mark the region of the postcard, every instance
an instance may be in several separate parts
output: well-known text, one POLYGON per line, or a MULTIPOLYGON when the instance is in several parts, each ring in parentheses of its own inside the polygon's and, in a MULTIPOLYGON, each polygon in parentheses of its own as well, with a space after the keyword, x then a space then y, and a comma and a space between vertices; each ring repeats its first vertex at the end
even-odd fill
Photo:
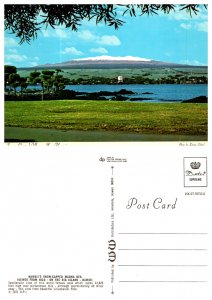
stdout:
POLYGON ((34 4, 22 5, 5 4, 5 50, 4 61, 5 67, 4 94, 4 141, 12 143, 25 142, 122 142, 207 141, 208 118, 207 113, 208 91, 208 10, 205 4, 188 5, 172 4, 167 5, 141 4, 116 5, 45 4, 38 6, 34 4))
POLYGON ((162 298, 167 299, 185 299, 185 297, 210 299, 209 253, 210 231, 209 222, 211 218, 208 185, 208 155, 204 146, 194 145, 186 148, 180 145, 174 146, 170 143, 150 148, 139 144, 129 145, 124 143, 118 146, 114 152, 110 146, 103 150, 97 146, 95 152, 90 144, 85 148, 77 147, 72 149, 64 147, 51 147, 51 154, 46 150, 32 148, 26 157, 24 148, 8 148, 10 158, 5 169, 1 194, 3 215, 1 221, 4 232, 3 240, 6 244, 6 251, 4 255, 3 269, 7 282, 7 295, 5 299, 45 299, 73 297, 79 299, 98 297, 105 299, 112 297, 116 299, 127 298, 133 294, 134 299, 140 299, 141 295, 146 299, 162 298))
POLYGON ((0 170, 1 179, 0 198, 1 265, 0 296, 4 300, 75 299, 117 299, 210 300, 212 295, 211 274, 211 225, 210 163, 211 159, 208 102, 208 2, 193 4, 111 4, 57 3, 25 4, 5 1, 3 9, 4 19, 4 78, 2 82, 4 93, 1 110, 0 170))

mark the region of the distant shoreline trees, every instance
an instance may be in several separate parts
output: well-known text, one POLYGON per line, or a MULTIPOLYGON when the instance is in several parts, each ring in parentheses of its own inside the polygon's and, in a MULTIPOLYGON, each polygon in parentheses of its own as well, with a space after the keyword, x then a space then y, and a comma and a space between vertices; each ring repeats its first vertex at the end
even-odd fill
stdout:
POLYGON ((64 90, 67 85, 93 85, 104 84, 111 85, 120 84, 118 85, 127 84, 208 84, 208 78, 204 73, 198 74, 188 73, 181 71, 171 74, 166 71, 160 78, 153 78, 154 72, 145 72, 141 75, 127 77, 129 76, 124 76, 123 83, 118 83, 118 77, 114 75, 114 77, 100 76, 93 76, 79 77, 75 79, 64 77, 62 69, 40 70, 35 70, 29 73, 29 75, 25 77, 21 77, 15 66, 5 65, 5 95, 12 97, 25 98, 31 94, 36 100, 43 100, 50 97, 60 97, 58 96, 71 91, 64 90))

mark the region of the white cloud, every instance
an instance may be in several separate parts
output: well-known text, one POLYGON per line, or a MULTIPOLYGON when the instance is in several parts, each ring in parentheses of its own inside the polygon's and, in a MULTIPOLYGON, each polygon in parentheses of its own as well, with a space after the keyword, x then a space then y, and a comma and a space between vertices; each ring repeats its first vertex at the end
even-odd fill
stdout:
MULTIPOLYGON (((18 48, 6 48, 5 53, 4 59, 6 64, 14 65, 21 64, 24 62, 26 65, 26 63, 30 66, 36 66, 38 61, 39 61, 39 57, 38 56, 30 57, 24 54, 20 54, 17 49, 18 48)), ((10 39, 6 39, 9 41, 9 45, 15 45, 13 39, 9 38, 10 39)))
POLYGON ((90 52, 94 53, 107 54, 108 53, 107 49, 106 49, 102 47, 97 47, 99 48, 92 48, 91 47, 90 52))
POLYGON ((17 47, 18 45, 17 41, 13 38, 7 37, 5 37, 4 41, 5 47, 17 47))
POLYGON ((78 37, 83 40, 90 41, 92 41, 98 39, 98 36, 94 35, 91 31, 87 30, 83 30, 78 33, 78 37))
POLYGON ((50 37, 50 31, 48 30, 43 30, 41 31, 43 35, 43 37, 47 37, 45 38, 50 37))
POLYGON ((208 31, 208 15, 207 10, 202 9, 204 8, 199 8, 199 13, 198 11, 196 15, 194 14, 192 14, 192 18, 188 12, 187 14, 185 10, 176 12, 172 12, 167 16, 171 19, 173 19, 179 21, 187 21, 180 24, 180 27, 187 30, 191 30, 189 29, 206 32, 208 31))
POLYGON ((98 44, 113 46, 117 46, 121 45, 121 43, 119 39, 114 35, 108 36, 110 35, 106 35, 99 37, 97 41, 98 44))
POLYGON ((171 11, 168 16, 169 19, 180 20, 187 20, 191 19, 190 15, 183 10, 184 11, 174 11, 176 12, 171 11))
POLYGON ((82 52, 79 50, 78 50, 74 47, 66 47, 62 52, 61 50, 61 54, 68 54, 77 55, 81 55, 84 53, 82 52))
POLYGON ((192 28, 192 25, 189 23, 181 23, 180 26, 182 28, 188 30, 192 28))
POLYGON ((169 19, 182 20, 207 20, 208 16, 207 11, 205 9, 199 8, 199 12, 196 14, 192 13, 192 16, 190 16, 190 14, 185 11, 187 10, 178 11, 174 11, 176 12, 171 11, 168 16, 169 19))
POLYGON ((13 54, 17 54, 17 50, 13 48, 12 49, 8 49, 7 52, 13 54))
POLYGON ((68 34, 65 30, 60 28, 55 28, 57 29, 42 30, 43 37, 47 38, 54 37, 65 39, 68 38, 68 34))
POLYGON ((13 63, 9 61, 5 61, 4 64, 5 65, 13 65, 13 63))
MULTIPOLYGON (((76 33, 75 38, 77 35, 77 38, 86 42, 92 42, 101 45, 117 46, 121 45, 121 42, 117 36, 113 35, 104 35, 102 36, 98 35, 87 29, 80 31, 76 33)), ((55 37, 64 39, 69 37, 69 36, 68 32, 64 29, 56 28, 57 29, 42 30, 42 33, 44 37, 48 38, 55 37)), ((107 54, 107 50, 100 47, 98 52, 103 54, 107 54)), ((79 52, 75 55, 78 55, 83 54, 79 52)), ((66 54, 63 50, 62 54, 66 54)))
POLYGON ((5 57, 6 60, 9 60, 13 62, 20 62, 27 61, 27 59, 28 59, 26 55, 14 54, 6 54, 5 57))
POLYGON ((38 65, 38 61, 40 60, 38 56, 36 56, 32 58, 28 58, 28 62, 29 60, 28 65, 34 67, 38 65))
POLYGON ((205 64, 197 60, 182 60, 178 63, 183 64, 191 65, 200 66, 204 66, 205 64))
POLYGON ((103 23, 98 23, 97 25, 95 19, 89 19, 91 20, 84 19, 82 22, 82 28, 96 28, 96 26, 101 27, 105 26, 104 25, 103 23))
MULTIPOLYGON (((88 30, 84 30, 78 33, 78 38, 79 38, 86 41, 92 41, 97 43, 97 44, 113 46, 117 46, 121 45, 121 43, 117 36, 113 35, 107 35, 99 36, 92 33, 92 32, 88 30)), ((105 51, 104 53, 106 53, 105 51)))
POLYGON ((199 31, 208 32, 208 23, 206 20, 205 22, 201 22, 196 24, 196 29, 199 31))
POLYGON ((29 65, 33 67, 37 66, 38 64, 38 63, 34 61, 35 62, 29 62, 29 65))
POLYGON ((194 22, 193 24, 189 23, 182 23, 181 22, 180 27, 187 30, 193 29, 194 30, 205 32, 208 32, 208 22, 206 21, 202 22, 194 22))
POLYGON ((59 28, 55 29, 55 36, 61 38, 67 38, 68 36, 67 32, 66 32, 63 30, 59 28))

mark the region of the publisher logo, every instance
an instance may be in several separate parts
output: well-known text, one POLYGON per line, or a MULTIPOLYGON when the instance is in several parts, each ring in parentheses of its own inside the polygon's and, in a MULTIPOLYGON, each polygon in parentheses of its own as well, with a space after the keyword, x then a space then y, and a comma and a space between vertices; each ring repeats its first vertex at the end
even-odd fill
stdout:
POLYGON ((104 162, 105 160, 105 158, 101 157, 100 157, 99 161, 104 162))
POLYGON ((199 169, 201 165, 202 164, 198 161, 199 162, 194 161, 196 162, 191 162, 190 165, 192 169, 199 169))
POLYGON ((184 160, 184 186, 187 187, 207 187, 207 158, 205 157, 185 157, 184 160))

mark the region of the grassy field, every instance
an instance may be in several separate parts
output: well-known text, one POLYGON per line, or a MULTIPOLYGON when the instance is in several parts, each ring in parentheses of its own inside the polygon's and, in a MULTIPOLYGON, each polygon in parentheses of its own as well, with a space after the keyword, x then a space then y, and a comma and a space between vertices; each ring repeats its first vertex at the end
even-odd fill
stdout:
POLYGON ((35 101, 5 102, 5 127, 37 128, 42 129, 55 129, 65 131, 73 130, 74 131, 90 131, 103 132, 107 131, 114 132, 163 135, 174 135, 207 136, 207 104, 165 103, 136 103, 108 101, 64 100, 62 101, 35 101))

